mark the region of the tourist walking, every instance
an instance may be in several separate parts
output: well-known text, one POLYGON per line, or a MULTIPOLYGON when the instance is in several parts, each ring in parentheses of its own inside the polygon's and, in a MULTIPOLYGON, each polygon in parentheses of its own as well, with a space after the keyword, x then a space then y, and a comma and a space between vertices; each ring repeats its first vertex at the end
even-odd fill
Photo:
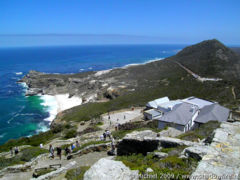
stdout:
POLYGON ((76 142, 76 147, 79 148, 80 146, 79 142, 77 140, 76 142))
POLYGON ((75 145, 73 144, 71 144, 71 150, 72 152, 75 148, 75 145))
POLYGON ((15 147, 15 150, 14 151, 16 156, 19 152, 19 151, 18 147, 15 147))
POLYGON ((111 139, 111 132, 108 130, 106 130, 106 137, 110 137, 108 138, 111 139))
POLYGON ((67 156, 70 152, 70 151, 69 147, 66 147, 65 150, 65 155, 67 156))
POLYGON ((57 147, 57 155, 60 159, 61 161, 61 154, 62 150, 61 147, 57 147))
POLYGON ((100 140, 103 141, 104 139, 103 133, 101 136, 100 134, 100 140))
POLYGON ((50 158, 53 158, 54 160, 54 147, 50 144, 49 148, 50 158))
POLYGON ((106 132, 103 133, 104 141, 106 140, 106 132))

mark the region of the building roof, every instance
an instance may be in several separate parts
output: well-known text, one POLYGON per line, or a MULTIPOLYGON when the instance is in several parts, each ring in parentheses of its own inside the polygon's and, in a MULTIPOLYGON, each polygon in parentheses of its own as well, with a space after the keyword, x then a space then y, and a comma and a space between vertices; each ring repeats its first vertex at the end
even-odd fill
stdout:
POLYGON ((214 102, 208 101, 194 97, 191 97, 184 99, 181 101, 188 103, 198 106, 199 109, 201 109, 206 106, 214 104, 214 102))
POLYGON ((162 98, 161 98, 148 102, 146 106, 151 108, 155 108, 155 110, 158 106, 159 105, 166 102, 169 102, 169 98, 168 97, 164 97, 162 98))
POLYGON ((172 111, 166 113, 161 117, 157 118, 157 120, 166 122, 171 123, 173 123, 183 125, 185 126, 192 118, 194 114, 195 114, 198 109, 197 107, 188 103, 184 103, 183 101, 183 103, 175 105, 172 110, 172 111))
POLYGON ((159 107, 156 109, 162 110, 160 111, 166 112, 171 111, 175 105, 180 104, 183 102, 179 100, 173 100, 175 101, 171 101, 163 103, 157 106, 159 107))
POLYGON ((150 114, 154 117, 162 115, 160 114, 162 113, 154 109, 150 109, 150 110, 145 111, 145 113, 150 114))
POLYGON ((208 121, 215 120, 221 122, 227 121, 228 119, 229 113, 229 109, 225 108, 226 107, 220 106, 217 102, 216 104, 208 105, 201 109, 199 114, 195 120, 195 122, 203 123, 207 123, 208 121))

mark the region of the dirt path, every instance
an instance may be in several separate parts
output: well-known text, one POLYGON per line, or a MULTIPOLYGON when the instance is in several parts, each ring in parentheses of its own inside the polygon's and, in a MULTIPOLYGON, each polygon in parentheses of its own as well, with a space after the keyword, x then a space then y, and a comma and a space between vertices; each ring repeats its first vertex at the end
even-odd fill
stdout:
POLYGON ((234 100, 236 100, 235 87, 233 85, 232 89, 232 93, 234 100))
POLYGON ((199 75, 193 72, 189 69, 181 64, 181 63, 175 61, 173 61, 186 71, 190 74, 196 79, 202 82, 207 81, 219 81, 223 79, 217 78, 210 78, 202 77, 199 75))

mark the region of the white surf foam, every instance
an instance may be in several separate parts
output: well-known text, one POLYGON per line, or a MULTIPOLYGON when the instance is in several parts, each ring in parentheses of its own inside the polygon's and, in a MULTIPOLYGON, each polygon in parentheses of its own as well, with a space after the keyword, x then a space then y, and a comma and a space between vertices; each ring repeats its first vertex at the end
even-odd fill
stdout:
POLYGON ((44 102, 40 104, 43 106, 44 106, 49 114, 49 117, 44 119, 45 121, 49 121, 49 122, 53 121, 56 116, 58 112, 58 104, 54 96, 48 95, 43 95, 39 97, 41 98, 40 99, 44 100, 42 101, 44 102))
POLYGON ((22 75, 24 73, 20 72, 17 72, 14 74, 18 75, 22 75))
POLYGON ((7 134, 5 133, 4 133, 0 135, 0 138, 2 138, 7 134))
POLYGON ((49 117, 43 120, 51 122, 55 119, 56 115, 60 112, 82 104, 82 99, 78 97, 74 96, 70 98, 69 99, 69 94, 60 94, 56 95, 53 95, 55 96, 49 95, 42 95, 41 98, 44 102, 40 104, 47 108, 46 109, 49 113, 49 117))
POLYGON ((165 59, 163 58, 156 58, 154 59, 148 60, 143 63, 138 63, 128 64, 122 67, 124 69, 134 66, 142 65, 157 61, 165 59))
POLYGON ((37 133, 44 132, 48 131, 50 129, 43 123, 39 123, 38 125, 38 129, 36 131, 37 133))

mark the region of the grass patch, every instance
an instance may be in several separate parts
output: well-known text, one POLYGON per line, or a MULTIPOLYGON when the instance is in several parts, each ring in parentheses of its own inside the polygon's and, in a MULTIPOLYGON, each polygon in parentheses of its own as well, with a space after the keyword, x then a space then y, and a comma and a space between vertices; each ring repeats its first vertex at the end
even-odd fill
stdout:
POLYGON ((97 121, 96 126, 101 126, 105 123, 101 122, 98 122, 97 121))
POLYGON ((172 177, 165 178, 167 179, 177 179, 176 176, 179 179, 183 179, 184 175, 192 174, 190 173, 196 168, 197 164, 197 161, 193 159, 189 158, 190 159, 182 159, 177 157, 179 156, 169 156, 161 160, 157 159, 159 158, 154 158, 152 154, 146 155, 148 156, 144 156, 141 154, 132 154, 134 155, 126 156, 119 156, 115 159, 121 161, 132 170, 139 170, 139 173, 143 175, 146 173, 146 169, 149 167, 155 171, 151 174, 157 174, 159 179, 165 179, 162 175, 165 174, 173 175, 175 176, 171 178, 172 177))
POLYGON ((95 132, 101 130, 101 128, 95 125, 91 127, 88 127, 84 130, 78 133, 79 136, 89 133, 95 132))
POLYGON ((111 142, 109 141, 92 141, 88 142, 82 145, 78 148, 75 148, 73 151, 73 153, 85 148, 86 147, 92 145, 94 145, 106 143, 111 142))
POLYGON ((67 131, 64 137, 66 139, 68 139, 73 138, 77 136, 77 132, 76 129, 71 129, 67 131))
POLYGON ((171 156, 175 155, 179 155, 187 146, 183 145, 181 146, 180 146, 169 148, 161 148, 161 152, 167 153, 167 154, 171 156))
POLYGON ((36 172, 34 172, 33 177, 36 178, 51 172, 57 170, 53 168, 45 168, 47 169, 44 168, 40 170, 39 170, 36 172))
POLYGON ((38 146, 42 143, 43 144, 45 144, 51 140, 57 137, 58 135, 51 130, 46 132, 40 133, 31 137, 25 137, 17 139, 12 139, 6 142, 5 144, 1 145, 0 146, 0 152, 3 152, 10 151, 11 146, 12 147, 24 145, 38 146))
POLYGON ((69 180, 83 180, 84 174, 90 167, 88 166, 81 166, 83 167, 79 167, 74 169, 68 170, 65 176, 66 179, 69 180))
POLYGON ((197 142, 199 138, 201 140, 207 138, 211 136, 214 130, 220 127, 220 123, 216 121, 210 121, 207 123, 203 124, 198 128, 194 130, 192 130, 178 136, 179 140, 180 139, 191 141, 195 141, 197 142))
POLYGON ((48 150, 37 147, 30 147, 23 149, 19 154, 15 156, 10 158, 0 157, 0 169, 2 169, 8 166, 10 166, 18 164, 22 164, 26 162, 28 162, 32 159, 40 155, 41 154, 48 153, 48 150))

